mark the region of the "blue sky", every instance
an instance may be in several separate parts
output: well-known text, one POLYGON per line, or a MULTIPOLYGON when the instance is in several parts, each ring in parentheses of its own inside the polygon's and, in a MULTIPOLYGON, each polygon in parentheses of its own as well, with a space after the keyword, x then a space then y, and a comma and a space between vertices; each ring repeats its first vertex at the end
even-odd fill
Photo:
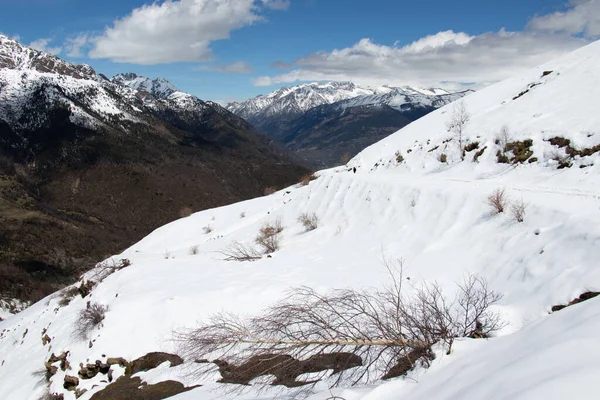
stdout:
POLYGON ((151 77, 164 76, 182 89, 205 99, 226 101, 246 98, 271 91, 281 86, 316 80, 350 80, 367 85, 395 85, 438 86, 450 88, 480 87, 584 45, 600 36, 600 0, 505 0, 501 1, 445 0, 406 1, 394 0, 197 0, 146 1, 140 0, 1 0, 0 32, 33 47, 52 52, 72 62, 87 63, 108 76, 129 71, 151 77))

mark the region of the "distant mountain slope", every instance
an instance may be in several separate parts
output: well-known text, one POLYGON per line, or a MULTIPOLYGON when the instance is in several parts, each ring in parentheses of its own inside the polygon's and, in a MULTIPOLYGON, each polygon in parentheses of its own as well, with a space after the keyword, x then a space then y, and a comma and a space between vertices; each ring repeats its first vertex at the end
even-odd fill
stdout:
POLYGON ((381 139, 418 118, 471 92, 449 93, 441 89, 420 89, 409 87, 394 88, 385 86, 375 89, 359 86, 349 82, 331 82, 298 85, 290 88, 284 87, 272 93, 241 102, 229 103, 227 108, 248 121, 267 135, 282 143, 312 165, 320 167, 338 166, 343 155, 353 156, 367 146, 381 139))
POLYGON ((346 166, 319 171, 317 179, 266 196, 199 212, 156 229, 133 246, 105 261, 75 284, 0 323, 0 398, 34 400, 53 394, 66 400, 95 400, 124 398, 152 398, 148 390, 171 389, 172 400, 290 399, 307 394, 307 400, 339 398, 358 400, 538 400, 591 399, 598 398, 600 307, 600 292, 600 114, 596 111, 600 90, 600 41, 463 98, 467 119, 460 144, 457 133, 448 131, 447 124, 459 110, 454 103, 434 111, 358 154, 346 166), (272 254, 259 254, 254 261, 232 261, 224 252, 255 247, 267 224, 281 226, 276 237, 279 248, 272 254), (480 296, 475 310, 462 301, 456 283, 474 275, 500 296, 492 307, 485 309, 490 297, 480 296), (459 334, 450 349, 445 337, 463 306, 477 315, 474 334, 459 334), (435 359, 404 358, 408 338, 421 334, 437 338, 431 349, 435 359), (80 318, 91 307, 103 307, 104 318, 77 337, 80 318), (478 322, 496 314, 504 327, 485 339, 478 332, 478 322), (288 353, 308 341, 313 347, 301 347, 293 356, 303 360, 323 359, 317 353, 338 357, 339 362, 297 364, 288 353), (234 346, 254 346, 266 341, 262 355, 250 360, 230 349, 234 346), (350 291, 374 293, 390 307, 378 308, 375 301, 357 301, 350 291), (376 290, 401 286, 402 302, 396 303, 376 290), (504 210, 490 205, 489 197, 499 190, 504 194, 504 210), (298 218, 315 213, 317 228, 308 231, 298 218), (381 363, 370 364, 373 355, 385 353, 391 341, 394 349, 381 363), (383 380, 397 366, 406 366, 404 376, 383 380), (436 283, 431 291, 415 300, 415 294, 427 284, 436 283), (183 335, 194 331, 202 340, 181 341, 183 335), (401 268, 402 274, 395 282, 389 274, 389 269, 401 268), (290 288, 302 288, 302 296, 290 297, 290 288), (521 205, 525 208, 520 221, 514 210, 521 205), (355 353, 351 364, 341 351, 355 353), (231 385, 232 375, 247 385, 231 385), (204 323, 214 323, 211 329, 197 330, 204 323), (295 322, 283 326, 280 316, 295 322), (444 312, 450 302, 457 312, 444 312))
POLYGON ((273 145, 270 140, 254 131, 248 123, 216 104, 173 89, 172 85, 159 80, 149 86, 144 78, 136 77, 140 90, 110 81, 87 66, 74 66, 49 54, 29 49, 10 39, 0 35, 0 271, 5 263, 11 276, 0 280, 0 295, 16 297, 24 300, 40 298, 88 267, 104 255, 126 247, 158 226, 195 210, 213 207, 261 195, 265 187, 286 185, 297 180, 306 170, 294 164, 286 151, 273 145))

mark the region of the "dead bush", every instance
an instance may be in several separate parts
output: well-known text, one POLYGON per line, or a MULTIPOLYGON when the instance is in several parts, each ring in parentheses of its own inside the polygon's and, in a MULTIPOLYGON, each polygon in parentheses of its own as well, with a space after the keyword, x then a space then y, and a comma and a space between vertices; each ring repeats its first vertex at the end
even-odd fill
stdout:
POLYGON ((197 245, 190 247, 190 255, 197 255, 199 252, 199 246, 197 245))
POLYGON ((298 223, 299 221, 308 232, 317 228, 319 224, 319 219, 316 213, 302 213, 298 218, 298 223))
POLYGON ((396 162, 399 164, 403 162, 404 161, 404 157, 402 155, 400 151, 397 151, 395 154, 396 158, 396 162))
POLYGON ((523 222, 526 212, 526 206, 525 202, 521 199, 519 199, 512 204, 510 208, 513 219, 517 222, 523 222))
POLYGON ((445 153, 441 153, 438 158, 441 163, 446 163, 447 161, 447 155, 445 153))
POLYGON ((93 273, 92 278, 95 282, 101 282, 109 276, 115 272, 132 265, 131 261, 128 259, 121 259, 117 261, 111 258, 97 264, 95 268, 93 273))
POLYGON ((508 201, 507 196, 504 189, 497 189, 487 197, 487 204, 491 206, 495 212, 499 214, 504 212, 508 201))
POLYGON ((264 189, 264 195, 269 195, 273 194, 277 192, 277 189, 275 187, 269 186, 264 189))
POLYGON ((490 308, 502 297, 490 289, 482 278, 468 276, 458 287, 457 296, 449 298, 437 284, 425 284, 412 295, 404 295, 402 288, 403 280, 401 263, 390 269, 391 278, 388 286, 378 291, 342 289, 323 294, 307 287, 295 289, 284 299, 257 316, 247 319, 228 314, 214 314, 208 322, 191 331, 175 332, 175 339, 184 358, 195 360, 205 360, 204 367, 199 373, 211 372, 207 354, 219 358, 214 361, 223 377, 222 382, 245 383, 258 376, 275 375, 276 379, 273 383, 294 387, 314 384, 327 376, 334 380, 331 386, 364 384, 384 377, 389 378, 402 375, 418 365, 428 366, 433 355, 430 349, 435 343, 445 343, 449 351, 455 338, 466 337, 482 338, 501 328, 504 324, 490 308), (319 359, 330 358, 326 367, 310 370, 320 374, 309 381, 296 380, 300 361, 319 359), (336 365, 336 360, 346 360, 343 365, 336 365))
POLYGON ((319 177, 314 173, 310 174, 308 174, 301 177, 298 183, 299 183, 299 186, 306 186, 312 181, 317 179, 319 177))
POLYGON ((75 336, 81 339, 85 340, 93 329, 101 325, 105 317, 105 313, 108 311, 108 307, 101 304, 88 302, 86 308, 81 310, 76 321, 75 320, 74 332, 75 336))
POLYGON ((80 292, 78 287, 76 286, 72 286, 62 290, 60 293, 60 297, 59 306, 63 307, 68 305, 80 292))
POLYGON ((203 231, 205 234, 209 234, 210 233, 214 230, 213 229, 211 225, 207 225, 203 227, 203 231))
POLYGON ((257 236, 255 239, 255 243, 261 246, 263 249, 264 254, 273 253, 279 249, 280 243, 279 234, 283 231, 283 227, 282 223, 281 218, 277 218, 274 222, 270 223, 266 223, 261 227, 257 236))
POLYGON ((244 245, 241 243, 236 241, 232 241, 226 249, 220 252, 220 254, 224 255, 226 261, 253 261, 261 258, 260 252, 253 247, 244 245))

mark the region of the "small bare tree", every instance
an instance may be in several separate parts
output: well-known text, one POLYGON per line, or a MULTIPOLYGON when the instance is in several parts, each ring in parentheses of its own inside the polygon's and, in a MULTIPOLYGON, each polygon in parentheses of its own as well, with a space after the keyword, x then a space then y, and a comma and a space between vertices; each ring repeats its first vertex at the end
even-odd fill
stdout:
POLYGON ((212 226, 210 224, 203 227, 203 229, 204 233, 207 234, 211 233, 213 230, 212 226))
POLYGON ((226 261, 253 261, 261 258, 261 253, 252 246, 248 246, 236 241, 232 241, 226 249, 220 252, 220 254, 224 255, 226 261))
POLYGON ((108 307, 101 304, 88 302, 86 308, 81 310, 80 311, 74 327, 74 335, 81 339, 87 339, 89 334, 95 327, 100 326, 105 317, 105 314, 108 309, 108 307))
POLYGON ((301 223, 306 230, 309 231, 313 230, 317 228, 319 224, 319 217, 315 214, 317 213, 302 213, 298 218, 298 222, 301 223))
POLYGON ((507 196, 504 189, 497 189, 493 192, 487 198, 487 204, 491 206, 496 213, 504 213, 508 200, 507 196))
POLYGON ((510 210, 514 220, 519 223, 524 221, 524 219, 526 212, 526 206, 525 202, 521 199, 519 199, 514 202, 511 206, 510 210))
POLYGON ((274 383, 294 387, 312 384, 327 376, 327 371, 333 370, 331 386, 365 383, 381 378, 386 379, 404 374, 420 363, 427 366, 432 357, 431 345, 443 341, 451 348, 453 340, 459 337, 484 337, 503 326, 500 318, 489 308, 502 297, 489 289, 484 279, 468 276, 460 286, 455 298, 446 297, 438 285, 425 285, 410 296, 403 295, 402 285, 404 281, 401 262, 398 267, 390 268, 391 278, 389 286, 379 291, 369 291, 349 289, 335 290, 323 295, 308 287, 295 288, 287 297, 258 316, 248 319, 226 314, 213 315, 209 322, 193 330, 176 333, 175 339, 183 356, 189 359, 204 360, 204 366, 211 365, 204 357, 211 355, 220 357, 212 362, 218 366, 224 382, 248 384, 251 380, 263 375, 275 375, 274 383), (307 372, 321 373, 311 381, 297 381, 298 377, 307 372))
POLYGON ((466 107, 464 101, 460 101, 454 105, 450 119, 446 122, 446 126, 449 132, 451 132, 455 134, 458 140, 459 147, 462 159, 464 160, 463 136, 467 125, 470 121, 471 116, 466 107))
POLYGON ((281 218, 277 218, 274 222, 270 223, 266 223, 260 228, 259 233, 255 239, 255 243, 259 245, 263 248, 265 254, 273 253, 278 250, 280 245, 280 241, 279 234, 283 231, 283 227, 281 218))

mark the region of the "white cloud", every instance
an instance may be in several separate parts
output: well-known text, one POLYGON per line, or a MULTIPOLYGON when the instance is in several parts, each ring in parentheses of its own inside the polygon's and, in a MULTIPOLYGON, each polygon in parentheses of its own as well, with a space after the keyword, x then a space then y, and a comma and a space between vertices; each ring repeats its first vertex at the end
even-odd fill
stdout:
MULTIPOLYGON (((600 0, 571 0, 565 5, 564 10, 533 17, 523 31, 511 32, 504 30, 473 36, 463 32, 446 31, 427 36, 406 45, 396 42, 391 46, 376 43, 366 37, 352 46, 327 52, 318 52, 309 54, 294 61, 292 70, 271 76, 262 76, 251 80, 256 86, 265 86, 302 81, 327 80, 349 80, 368 85, 379 85, 383 84, 404 85, 459 87, 469 84, 480 86, 494 82, 513 75, 521 70, 541 64, 588 43, 593 39, 600 38, 600 0)), ((286 64, 277 62, 273 67, 286 64)))
POLYGON ((68 57, 77 58, 84 57, 85 55, 83 51, 83 48, 87 47, 89 43, 89 39, 87 34, 82 34, 75 37, 70 37, 66 39, 64 46, 66 49, 67 55, 68 57))
POLYGON ((263 4, 268 8, 278 10, 285 10, 289 8, 290 4, 290 0, 262 0, 263 4))
POLYGON ((126 62, 144 64, 209 61, 213 58, 210 46, 211 42, 229 38, 232 31, 263 20, 260 13, 265 7, 280 9, 289 4, 288 0, 166 0, 161 3, 157 2, 134 9, 129 15, 114 21, 112 27, 107 27, 102 35, 92 39, 93 47, 89 54, 93 58, 107 58, 117 62, 126 62))
POLYGON ((52 40, 51 38, 42 38, 31 42, 28 46, 28 47, 41 51, 56 55, 60 54, 62 50, 62 47, 58 46, 50 47, 48 46, 52 40))
POLYGON ((351 47, 310 54, 295 61, 296 69, 286 73, 270 77, 266 76, 255 78, 252 82, 257 86, 265 86, 300 81, 327 80, 350 80, 358 83, 375 86, 384 84, 403 85, 459 87, 466 83, 478 85, 483 85, 506 78, 525 68, 535 66, 581 46, 586 43, 583 39, 574 38, 562 35, 551 35, 532 32, 509 32, 502 30, 495 33, 488 33, 476 36, 448 31, 425 37, 403 47, 380 45, 369 39, 363 39, 351 47))
POLYGON ((199 70, 212 71, 224 73, 237 74, 245 74, 252 73, 254 70, 252 66, 244 62, 239 61, 229 64, 221 65, 201 66, 197 68, 199 70))
POLYGON ((530 21, 528 25, 529 29, 538 31, 555 32, 564 32, 570 34, 582 34, 590 38, 600 38, 600 0, 571 0, 569 9, 542 16, 537 16, 530 21))

